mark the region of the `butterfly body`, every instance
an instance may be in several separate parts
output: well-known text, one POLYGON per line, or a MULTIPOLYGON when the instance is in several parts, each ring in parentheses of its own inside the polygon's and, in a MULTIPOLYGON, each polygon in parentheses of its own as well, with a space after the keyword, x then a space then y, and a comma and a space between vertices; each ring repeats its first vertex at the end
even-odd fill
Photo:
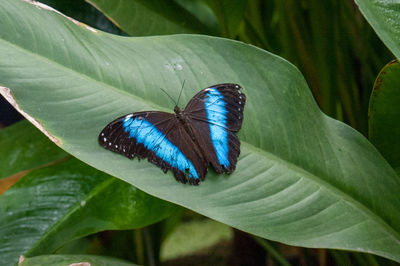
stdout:
POLYGON ((231 173, 235 168, 240 151, 240 143, 235 133, 240 129, 243 118, 243 110, 246 98, 240 90, 240 86, 236 84, 218 84, 202 90, 194 96, 183 110, 175 105, 174 114, 163 112, 153 111, 133 113, 121 117, 108 124, 99 135, 99 144, 105 148, 123 155, 131 159, 135 157, 146 158, 165 172, 171 169, 178 182, 196 184, 205 178, 209 164, 213 166, 217 173, 231 173))

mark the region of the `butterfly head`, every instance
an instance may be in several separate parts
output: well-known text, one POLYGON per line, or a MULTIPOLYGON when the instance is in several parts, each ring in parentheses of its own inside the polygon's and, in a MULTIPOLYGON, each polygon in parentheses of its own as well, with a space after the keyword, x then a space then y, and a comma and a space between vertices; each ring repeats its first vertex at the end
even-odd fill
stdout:
POLYGON ((174 108, 175 115, 176 113, 178 116, 179 112, 180 114, 181 112, 180 108, 176 105, 174 108))

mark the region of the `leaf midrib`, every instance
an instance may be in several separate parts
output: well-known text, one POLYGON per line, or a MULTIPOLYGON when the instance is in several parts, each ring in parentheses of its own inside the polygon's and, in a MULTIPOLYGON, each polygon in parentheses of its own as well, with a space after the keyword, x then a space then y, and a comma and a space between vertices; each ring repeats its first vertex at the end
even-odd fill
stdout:
MULTIPOLYGON (((250 147, 250 149, 258 150, 260 154, 265 154, 265 157, 282 164, 286 165, 290 168, 304 174, 318 184, 326 188, 335 195, 339 195, 346 199, 346 202, 352 203, 351 206, 358 206, 360 210, 365 213, 367 217, 375 218, 374 220, 389 232, 392 232, 393 236, 396 236, 395 240, 400 243, 400 234, 385 221, 368 207, 351 196, 340 190, 328 182, 319 178, 311 172, 303 168, 283 159, 278 156, 263 150, 247 142, 240 142, 250 147)), ((22 51, 41 60, 46 61, 76 75, 80 76, 88 81, 100 84, 118 93, 122 94, 140 102, 144 102, 158 110, 166 110, 166 108, 160 106, 141 97, 129 93, 103 81, 97 80, 91 76, 77 71, 47 57, 43 55, 35 53, 32 51, 2 38, 2 41, 9 44, 17 49, 22 51)))

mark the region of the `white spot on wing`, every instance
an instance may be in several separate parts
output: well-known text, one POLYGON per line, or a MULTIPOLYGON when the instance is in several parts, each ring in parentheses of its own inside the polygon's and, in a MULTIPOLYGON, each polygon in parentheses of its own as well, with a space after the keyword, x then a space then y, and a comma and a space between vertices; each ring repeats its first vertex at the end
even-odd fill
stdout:
POLYGON ((133 115, 134 114, 130 114, 126 116, 125 117, 124 121, 128 121, 133 115))
POLYGON ((103 139, 105 143, 107 140, 108 139, 104 137, 103 139))

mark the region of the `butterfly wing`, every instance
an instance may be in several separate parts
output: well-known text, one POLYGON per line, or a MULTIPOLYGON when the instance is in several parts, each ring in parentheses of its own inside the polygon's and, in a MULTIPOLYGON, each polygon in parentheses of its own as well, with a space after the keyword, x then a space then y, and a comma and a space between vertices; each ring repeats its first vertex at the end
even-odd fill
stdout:
POLYGON ((219 84, 207 88, 201 91, 191 99, 185 108, 184 113, 189 118, 193 133, 198 144, 202 149, 207 161, 212 164, 215 169, 218 173, 226 172, 231 174, 235 168, 240 151, 240 142, 235 133, 240 130, 243 119, 243 111, 246 100, 246 96, 240 91, 241 87, 236 84, 219 84))
POLYGON ((183 183, 189 182, 195 184, 204 179, 207 172, 207 163, 198 147, 184 129, 182 125, 173 113, 154 112, 144 112, 129 114, 115 120, 106 126, 99 135, 99 141, 100 145, 107 149, 121 154, 131 159, 135 157, 144 158, 148 158, 148 161, 158 166, 165 172, 172 170, 176 179, 183 183))

